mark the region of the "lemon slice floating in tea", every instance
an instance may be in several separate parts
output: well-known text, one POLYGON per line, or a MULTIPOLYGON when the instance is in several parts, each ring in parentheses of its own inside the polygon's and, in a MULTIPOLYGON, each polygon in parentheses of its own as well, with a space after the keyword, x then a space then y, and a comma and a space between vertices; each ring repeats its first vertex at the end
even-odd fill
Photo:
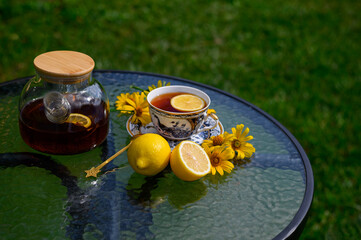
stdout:
POLYGON ((201 146, 194 142, 185 140, 178 144, 173 150, 171 154, 170 161, 171 168, 174 174, 179 178, 185 181, 194 181, 201 178, 209 173, 211 169, 211 165, 210 160, 206 152, 201 146))
POLYGON ((181 94, 172 98, 170 102, 172 107, 179 111, 188 112, 196 111, 202 109, 205 105, 205 103, 203 99, 197 96, 190 94, 181 94))
POLYGON ((76 113, 71 113, 68 118, 67 118, 65 122, 75 124, 73 125, 81 126, 87 128, 91 125, 91 121, 90 118, 82 114, 76 113))

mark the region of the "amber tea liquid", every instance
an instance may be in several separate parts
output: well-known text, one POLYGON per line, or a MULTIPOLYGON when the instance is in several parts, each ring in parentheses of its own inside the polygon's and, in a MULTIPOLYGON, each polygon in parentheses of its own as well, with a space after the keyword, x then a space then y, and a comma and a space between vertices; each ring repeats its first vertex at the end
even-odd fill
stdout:
POLYGON ((87 104, 77 107, 71 103, 72 113, 78 113, 89 117, 91 121, 91 125, 87 128, 71 123, 52 123, 46 117, 43 103, 43 99, 37 99, 24 106, 20 113, 19 120, 20 133, 24 141, 31 147, 42 152, 45 152, 53 154, 73 154, 87 151, 102 143, 105 139, 108 133, 109 127, 108 117, 109 113, 106 103, 102 101, 100 105, 93 105, 87 104))
MULTIPOLYGON (((171 106, 171 99, 176 96, 183 94, 188 94, 193 95, 189 93, 179 92, 173 92, 171 93, 166 93, 158 96, 154 98, 151 102, 152 105, 160 109, 171 112, 180 113, 184 113, 184 111, 180 111, 176 109, 171 106)), ((204 99, 203 101, 205 102, 204 99)))

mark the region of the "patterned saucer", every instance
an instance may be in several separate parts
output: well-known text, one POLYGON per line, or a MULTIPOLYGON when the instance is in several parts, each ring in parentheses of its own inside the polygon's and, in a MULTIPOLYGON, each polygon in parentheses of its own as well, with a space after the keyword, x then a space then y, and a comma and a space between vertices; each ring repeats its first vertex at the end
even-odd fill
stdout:
MULTIPOLYGON (((132 136, 139 134, 151 133, 155 133, 158 134, 157 130, 155 129, 153 124, 152 122, 148 124, 145 126, 139 126, 141 125, 131 123, 131 116, 126 123, 126 128, 129 134, 132 136)), ((212 136, 216 136, 224 133, 224 129, 222 124, 219 120, 217 125, 214 129, 207 131, 201 132, 197 134, 193 135, 188 139, 197 143, 200 144, 206 139, 210 138, 212 136)), ((205 127, 213 125, 215 120, 211 118, 208 118, 200 129, 204 128, 205 127)), ((166 139, 168 142, 172 150, 178 143, 182 140, 178 140, 180 141, 166 139)))

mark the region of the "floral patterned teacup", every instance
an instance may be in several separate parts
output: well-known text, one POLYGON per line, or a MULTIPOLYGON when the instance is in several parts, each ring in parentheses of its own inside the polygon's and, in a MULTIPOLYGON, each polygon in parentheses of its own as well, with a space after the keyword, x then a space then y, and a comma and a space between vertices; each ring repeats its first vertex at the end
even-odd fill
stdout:
POLYGON ((207 111, 211 101, 208 95, 202 91, 198 89, 191 87, 185 86, 174 85, 170 86, 166 86, 154 89, 148 94, 147 99, 149 106, 149 110, 153 124, 159 134, 168 139, 175 140, 182 140, 190 138, 194 134, 204 131, 208 131, 215 128, 218 123, 218 117, 213 113, 208 114, 207 111), (205 101, 205 106, 201 109, 196 111, 188 112, 173 112, 165 110, 155 106, 151 103, 155 98, 164 94, 173 93, 177 93, 186 93, 195 95, 201 98, 205 101), (215 120, 213 125, 201 128, 205 121, 208 117, 211 117, 215 120))

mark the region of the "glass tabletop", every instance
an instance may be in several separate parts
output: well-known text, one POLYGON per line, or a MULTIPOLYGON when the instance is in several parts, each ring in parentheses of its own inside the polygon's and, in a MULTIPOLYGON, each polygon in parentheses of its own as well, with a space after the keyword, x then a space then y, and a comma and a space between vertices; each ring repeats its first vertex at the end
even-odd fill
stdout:
POLYGON ((206 92, 211 98, 211 108, 215 109, 225 131, 230 132, 232 128, 239 124, 243 124, 250 129, 250 133, 254 138, 251 142, 257 150, 251 159, 239 163, 231 173, 224 176, 208 175, 198 181, 186 182, 180 180, 167 168, 159 174, 153 177, 142 176, 134 172, 128 163, 126 154, 122 154, 105 167, 98 178, 85 178, 85 170, 99 164, 129 143, 130 137, 125 124, 130 116, 119 116, 118 112, 111 112, 110 131, 106 141, 100 146, 86 153, 66 156, 44 154, 31 149, 22 141, 18 128, 18 99, 22 89, 29 77, 0 84, 0 233, 3 239, 65 239, 236 239, 281 239, 300 236, 313 198, 313 176, 310 162, 301 146, 291 133, 272 117, 257 107, 237 97, 215 88, 187 80, 169 76, 148 73, 121 71, 96 71, 92 74, 104 87, 111 102, 116 102, 116 96, 122 93, 137 91, 131 85, 145 89, 159 80, 169 82, 173 85, 193 86, 206 92))

